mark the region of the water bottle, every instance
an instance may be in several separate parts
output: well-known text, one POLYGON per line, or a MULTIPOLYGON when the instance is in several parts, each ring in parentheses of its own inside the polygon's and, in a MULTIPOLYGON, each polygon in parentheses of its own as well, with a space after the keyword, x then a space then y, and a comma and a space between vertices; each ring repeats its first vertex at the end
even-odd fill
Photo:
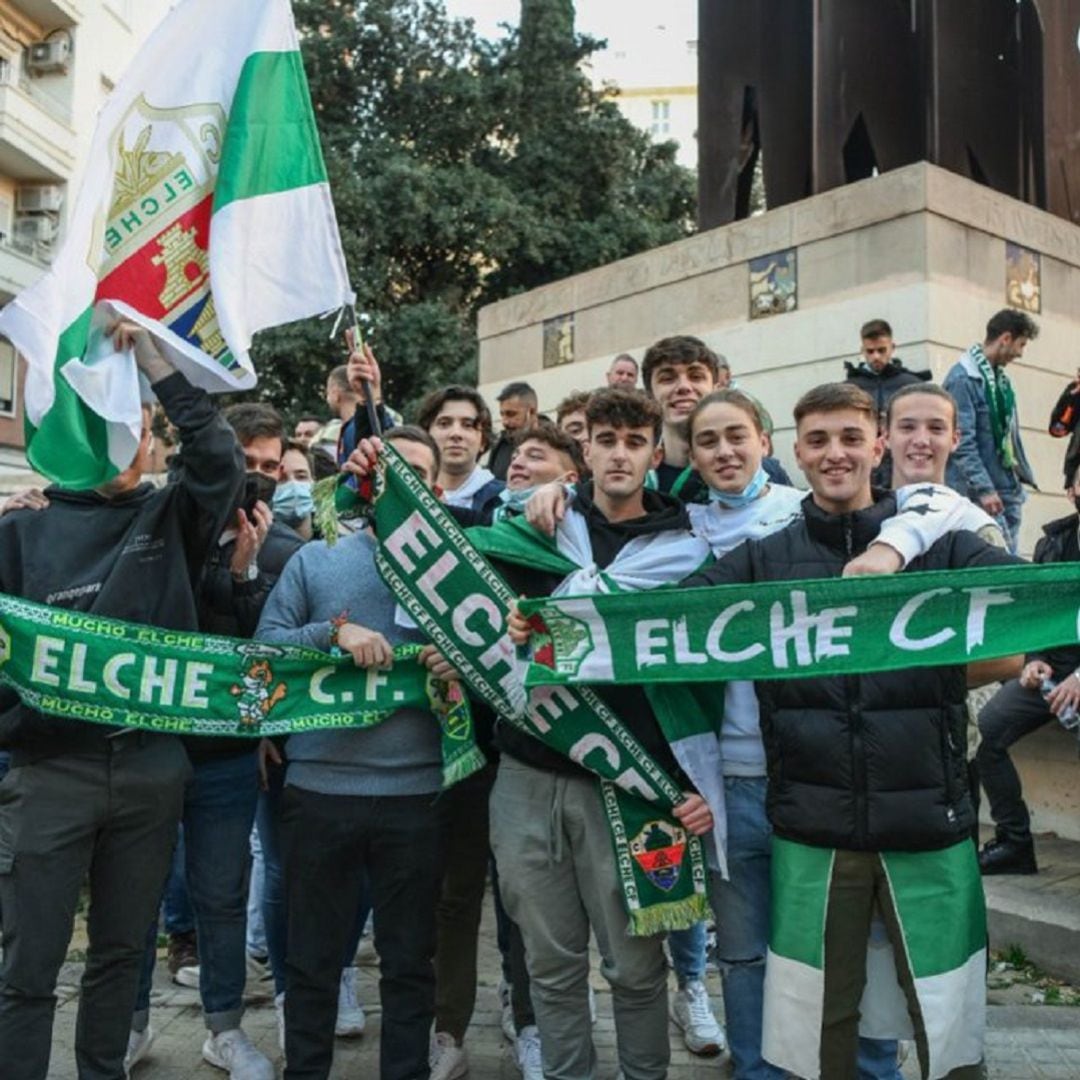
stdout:
MULTIPOLYGON (((1062 726, 1071 731, 1080 729, 1080 710, 1074 705, 1069 707, 1057 717, 1062 726)), ((1046 677, 1042 682, 1041 687, 1042 696, 1046 699, 1049 695, 1060 683, 1046 677)))

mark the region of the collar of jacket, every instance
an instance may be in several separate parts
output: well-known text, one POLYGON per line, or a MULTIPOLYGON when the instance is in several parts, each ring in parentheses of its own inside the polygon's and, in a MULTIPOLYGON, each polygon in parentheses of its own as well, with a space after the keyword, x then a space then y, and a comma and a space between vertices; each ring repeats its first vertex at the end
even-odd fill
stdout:
POLYGON ((877 536, 884 521, 897 513, 894 493, 876 490, 873 492, 875 503, 865 509, 843 514, 830 514, 818 506, 810 494, 803 502, 803 511, 807 529, 811 538, 845 555, 857 555, 864 551, 877 536))

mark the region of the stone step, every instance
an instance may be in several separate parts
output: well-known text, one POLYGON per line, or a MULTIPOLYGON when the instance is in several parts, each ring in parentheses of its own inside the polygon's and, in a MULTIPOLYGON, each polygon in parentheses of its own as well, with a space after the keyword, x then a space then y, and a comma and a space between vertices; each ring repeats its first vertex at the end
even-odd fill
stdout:
POLYGON ((1012 945, 1019 946, 1032 962, 1047 973, 1074 983, 1080 982, 1080 842, 1065 840, 1051 834, 1036 836, 1036 851, 1040 872, 1034 875, 996 875, 983 878, 988 908, 990 942, 993 949, 1005 949, 1012 945))

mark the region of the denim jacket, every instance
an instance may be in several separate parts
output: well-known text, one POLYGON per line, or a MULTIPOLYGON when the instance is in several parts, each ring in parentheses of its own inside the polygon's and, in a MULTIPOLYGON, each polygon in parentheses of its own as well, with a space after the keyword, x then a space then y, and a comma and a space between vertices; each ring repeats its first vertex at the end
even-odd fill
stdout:
POLYGON ((1020 437, 1018 413, 1014 413, 1011 432, 1016 464, 1011 470, 1003 464, 996 446, 982 378, 970 353, 966 351, 946 375, 943 386, 956 400, 960 443, 949 459, 945 479, 949 486, 972 499, 995 492, 1003 496, 1020 497, 1021 482, 1038 489, 1020 437))

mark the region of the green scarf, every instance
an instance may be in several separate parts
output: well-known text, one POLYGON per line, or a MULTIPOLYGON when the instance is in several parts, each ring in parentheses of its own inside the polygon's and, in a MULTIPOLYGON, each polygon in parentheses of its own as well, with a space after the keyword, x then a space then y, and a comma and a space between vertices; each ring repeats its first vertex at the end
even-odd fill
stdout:
POLYGON ((968 351, 982 377, 989 412, 993 437, 1002 463, 1007 468, 1013 468, 1016 463, 1012 432, 1016 409, 1015 393, 1010 380, 1004 369, 991 365, 981 346, 977 344, 968 351))
MULTIPOLYGON (((601 779, 601 797, 608 818, 631 933, 643 935, 687 927, 708 916, 705 861, 700 840, 687 834, 670 812, 685 797, 677 784, 655 763, 600 698, 588 689, 546 688, 525 694, 522 665, 506 633, 506 616, 515 596, 404 460, 387 444, 380 458, 374 492, 375 531, 380 541, 376 562, 381 575, 402 606, 454 666, 473 693, 494 708, 502 718, 595 773, 601 779)), ((321 498, 323 508, 336 499, 355 505, 356 492, 339 493, 321 498)))
POLYGON ((433 678, 417 660, 420 645, 400 646, 394 650, 394 666, 386 671, 357 669, 349 656, 331 656, 312 649, 155 628, 88 613, 58 609, 0 594, 0 682, 15 691, 26 706, 46 714, 93 723, 189 736, 265 737, 325 729, 372 728, 403 708, 430 709, 439 720, 442 736, 444 786, 451 786, 484 766, 485 757, 475 743, 469 703, 457 686, 433 678))
POLYGON ((1068 564, 1025 564, 807 581, 760 582, 661 592, 586 596, 520 601, 521 610, 537 619, 545 638, 528 671, 527 685, 587 683, 685 683, 841 675, 960 664, 1077 643, 1080 633, 1080 565, 1068 564))

